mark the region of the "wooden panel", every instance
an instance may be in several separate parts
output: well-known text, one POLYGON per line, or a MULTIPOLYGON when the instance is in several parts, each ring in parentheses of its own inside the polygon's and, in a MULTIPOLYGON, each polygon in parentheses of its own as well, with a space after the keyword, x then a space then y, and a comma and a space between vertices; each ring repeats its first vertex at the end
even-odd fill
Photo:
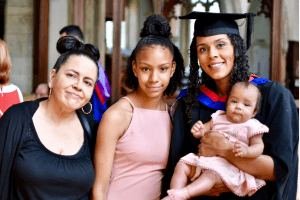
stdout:
MULTIPOLYGON (((181 0, 170 0, 165 6, 163 12, 163 16, 168 19, 169 18, 169 14, 172 9, 172 7, 181 2, 179 1, 181 0)), ((160 0, 159 3, 160 4, 164 3, 160 0)))
POLYGON ((72 1, 74 2, 74 25, 78 25, 82 31, 83 33, 84 31, 84 0, 76 0, 72 1))
POLYGON ((286 86, 292 93, 295 99, 299 99, 299 42, 291 41, 289 41, 289 47, 286 59, 286 86))
POLYGON ((4 31, 5 23, 4 25, 5 19, 5 10, 6 0, 0 0, 0 38, 3 39, 4 39, 4 31))
MULTIPOLYGON (((106 0, 106 20, 112 21, 113 19, 114 7, 115 3, 114 3, 115 1, 110 0, 106 0)), ((127 1, 125 0, 121 0, 123 1, 118 2, 118 6, 119 4, 122 8, 122 13, 124 13, 120 16, 122 17, 121 20, 124 20, 125 19, 124 14, 125 7, 127 3, 127 1)))
POLYGON ((271 33, 271 52, 270 79, 273 81, 277 81, 284 85, 283 79, 282 81, 281 79, 282 69, 281 65, 282 51, 282 29, 283 25, 282 18, 282 9, 283 5, 282 0, 275 0, 277 1, 273 1, 273 5, 271 14, 272 18, 271 33))
POLYGON ((121 44, 121 24, 123 13, 123 9, 124 1, 122 0, 113 0, 113 43, 112 64, 112 70, 111 99, 111 103, 115 103, 120 97, 121 93, 121 75, 122 65, 121 44))
POLYGON ((34 60, 33 81, 33 91, 39 83, 46 83, 48 80, 48 37, 49 15, 49 0, 41 0, 39 1, 34 1, 34 55, 33 62, 34 60))
POLYGON ((112 20, 113 18, 113 1, 111 0, 106 0, 106 20, 112 20))

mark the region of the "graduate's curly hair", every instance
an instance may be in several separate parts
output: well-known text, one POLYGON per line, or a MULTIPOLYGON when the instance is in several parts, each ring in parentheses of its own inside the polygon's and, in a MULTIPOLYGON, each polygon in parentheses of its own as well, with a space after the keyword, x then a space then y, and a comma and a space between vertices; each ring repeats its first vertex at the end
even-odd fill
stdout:
MULTIPOLYGON (((204 84, 213 91, 216 91, 215 81, 202 70, 201 78, 200 80, 199 71, 200 66, 198 65, 198 61, 196 43, 196 38, 194 37, 190 46, 190 72, 188 80, 188 90, 187 94, 183 98, 185 105, 185 110, 187 118, 187 122, 191 124, 192 118, 192 110, 198 103, 197 97, 200 93, 199 88, 200 84, 204 84)), ((246 53, 247 50, 243 40, 239 35, 231 34, 227 34, 234 48, 234 56, 235 56, 233 69, 232 70, 229 88, 228 87, 227 93, 236 82, 246 81, 250 78, 248 61, 249 59, 246 53)))
POLYGON ((171 35, 171 28, 167 19, 160 15, 150 15, 146 20, 140 34, 141 39, 139 41, 137 45, 130 56, 127 61, 127 65, 126 69, 122 78, 126 86, 131 89, 137 90, 138 86, 138 80, 133 71, 132 66, 132 62, 135 61, 138 54, 143 48, 152 46, 153 45, 158 45, 163 47, 168 48, 173 56, 173 61, 177 62, 176 63, 176 68, 174 73, 170 80, 169 84, 163 94, 166 95, 171 96, 174 94, 178 87, 182 85, 182 79, 184 72, 184 63, 183 58, 178 48, 172 43, 170 39, 171 35))

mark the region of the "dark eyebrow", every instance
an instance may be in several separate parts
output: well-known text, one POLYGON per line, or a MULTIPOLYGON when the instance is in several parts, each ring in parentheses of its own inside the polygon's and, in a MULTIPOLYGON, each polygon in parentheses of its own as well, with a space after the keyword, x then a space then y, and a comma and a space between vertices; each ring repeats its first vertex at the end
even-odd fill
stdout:
POLYGON ((72 69, 68 69, 65 71, 71 71, 77 74, 78 74, 80 73, 72 69))
MULTIPOLYGON (((226 38, 220 38, 216 40, 213 42, 217 42, 221 40, 229 40, 226 38)), ((198 48, 198 46, 206 45, 204 44, 206 43, 202 43, 198 44, 196 48, 198 48)))
MULTIPOLYGON (((150 66, 152 65, 145 62, 141 62, 143 61, 139 62, 140 64, 144 64, 148 66, 150 66)), ((159 66, 166 65, 170 65, 172 63, 164 63, 159 66)))
MULTIPOLYGON (((78 75, 80 73, 72 69, 68 69, 67 71, 71 71, 78 75)), ((83 77, 86 79, 88 79, 92 81, 93 82, 95 82, 92 78, 88 77, 83 77)))

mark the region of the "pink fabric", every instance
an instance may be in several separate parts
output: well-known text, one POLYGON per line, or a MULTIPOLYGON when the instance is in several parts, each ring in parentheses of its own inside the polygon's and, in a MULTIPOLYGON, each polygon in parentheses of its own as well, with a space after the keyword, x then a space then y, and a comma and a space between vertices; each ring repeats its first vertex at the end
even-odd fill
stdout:
POLYGON ((171 134, 171 123, 169 114, 166 105, 166 111, 148 110, 135 107, 128 98, 126 98, 131 104, 133 108, 133 114, 131 122, 127 131, 118 141, 116 149, 110 183, 107 196, 107 200, 153 200, 160 199, 162 178, 163 178, 163 171, 166 167, 168 159, 169 153, 171 134))
POLYGON ((226 119, 226 116, 224 111, 219 110, 217 111, 211 115, 213 123, 212 126, 213 126, 212 131, 217 131, 221 133, 228 139, 234 142, 237 140, 241 141, 244 145, 248 146, 249 144, 249 138, 250 138, 255 135, 259 134, 266 133, 270 130, 268 127, 262 124, 257 120, 253 118, 249 120, 246 122, 238 124, 234 123, 231 122, 226 119))
MULTIPOLYGON (((252 196, 255 192, 266 184, 264 180, 257 179, 253 176, 240 170, 231 164, 226 160, 220 157, 199 157, 192 153, 190 153, 179 160, 190 165, 197 166, 204 170, 212 170, 218 173, 223 181, 227 186, 230 190, 238 196, 252 196)), ((256 119, 252 119, 244 123, 239 124, 235 124, 230 122, 226 120, 226 116, 224 111, 218 111, 212 115, 213 123, 213 128, 212 130, 221 132, 227 138, 232 141, 240 140, 244 145, 249 145, 249 138, 257 134, 261 134, 270 130, 266 126, 262 124, 256 119)))

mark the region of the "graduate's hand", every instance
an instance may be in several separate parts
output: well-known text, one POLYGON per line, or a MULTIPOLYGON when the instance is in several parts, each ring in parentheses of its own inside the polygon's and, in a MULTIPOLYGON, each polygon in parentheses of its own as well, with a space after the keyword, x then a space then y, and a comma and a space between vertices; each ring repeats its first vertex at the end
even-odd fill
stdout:
POLYGON ((198 147, 199 148, 198 155, 199 156, 203 156, 208 157, 217 156, 226 157, 229 151, 230 152, 232 153, 233 149, 233 143, 228 140, 220 133, 213 131, 209 131, 211 132, 207 132, 201 139, 201 141, 198 147))
POLYGON ((204 126, 202 122, 202 120, 201 122, 200 120, 196 122, 193 126, 191 130, 191 132, 194 136, 194 137, 199 139, 200 138, 204 136, 205 130, 204 126))
POLYGON ((207 192, 204 194, 202 195, 205 196, 218 196, 222 193, 231 192, 229 188, 228 190, 228 188, 224 183, 223 181, 221 184, 218 184, 218 183, 213 186, 213 188, 212 188, 207 192))

